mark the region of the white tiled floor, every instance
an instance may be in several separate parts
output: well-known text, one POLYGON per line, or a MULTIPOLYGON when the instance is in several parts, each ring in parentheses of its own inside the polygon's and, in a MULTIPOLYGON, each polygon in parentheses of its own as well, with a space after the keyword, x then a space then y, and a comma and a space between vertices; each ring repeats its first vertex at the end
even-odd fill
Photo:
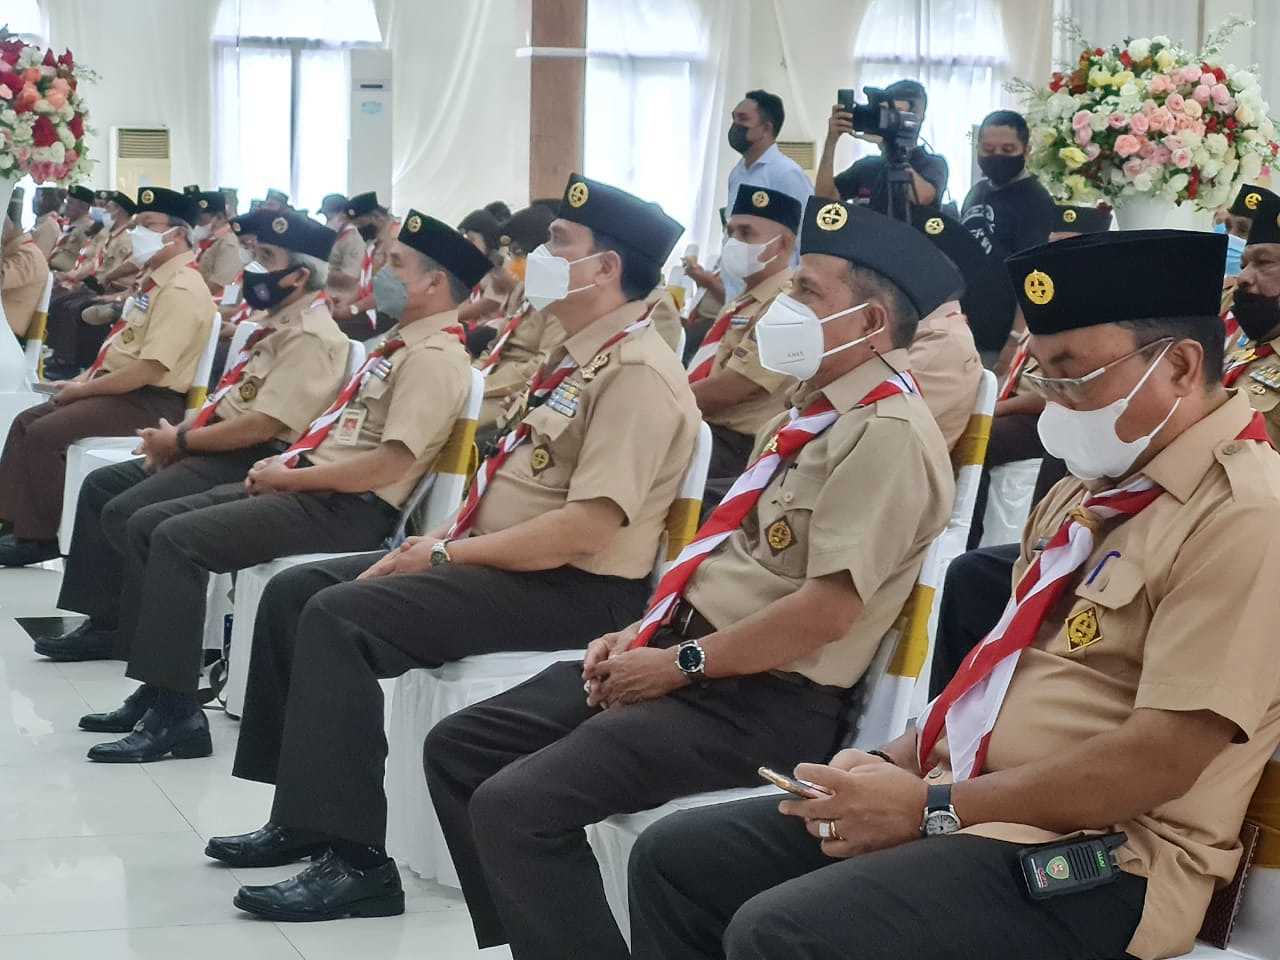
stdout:
POLYGON ((208 836, 249 830, 263 823, 269 808, 270 789, 229 777, 238 724, 221 714, 210 714, 216 752, 212 758, 127 767, 90 764, 84 752, 104 736, 77 731, 80 714, 115 707, 133 687, 118 662, 56 665, 33 655, 30 640, 13 617, 53 615, 59 573, 33 570, 0 570, 0 958, 11 960, 213 960, 293 960, 434 958, 438 960, 501 960, 510 956, 506 949, 477 952, 461 894, 402 872, 408 900, 404 917, 309 924, 273 924, 251 918, 232 907, 231 899, 240 883, 272 882, 294 874, 299 867, 242 871, 224 869, 202 855, 208 836))

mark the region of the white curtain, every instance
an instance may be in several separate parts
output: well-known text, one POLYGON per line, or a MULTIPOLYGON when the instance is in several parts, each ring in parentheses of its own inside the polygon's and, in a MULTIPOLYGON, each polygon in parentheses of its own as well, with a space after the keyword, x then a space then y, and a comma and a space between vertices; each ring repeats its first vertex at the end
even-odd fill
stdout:
POLYGON ((0 13, 0 26, 7 26, 11 33, 23 35, 40 43, 47 34, 47 23, 38 0, 5 0, 4 6, 0 13))
POLYGON ((382 37, 372 0, 220 0, 214 27, 214 39, 273 39, 304 38, 329 45, 342 46, 366 43, 381 43, 382 37))
POLYGON ((348 180, 348 153, 345 147, 349 135, 350 55, 346 50, 326 49, 305 49, 300 52, 298 72, 297 121, 294 142, 294 205, 316 213, 324 196, 329 193, 346 191, 348 180))
POLYGON ((1001 85, 1007 76, 1008 55, 999 0, 875 0, 864 17, 854 47, 860 86, 883 87, 900 78, 913 78, 924 84, 928 94, 928 109, 921 136, 935 152, 942 154, 950 166, 949 191, 959 205, 971 184, 972 128, 987 113, 1003 103, 1001 85))
POLYGON ((236 188, 244 206, 250 198, 262 198, 269 187, 290 191, 292 183, 291 138, 292 54, 289 48, 219 45, 216 52, 214 178, 216 185, 236 188))
MULTIPOLYGON (((1200 19, 1201 0, 1127 0, 1121 3, 1114 0, 1056 0, 1057 12, 1061 15, 1070 16, 1079 23, 1087 40, 1095 45, 1108 46, 1126 38, 1165 35, 1193 50, 1198 49, 1203 37, 1200 19)), ((1073 61, 1079 54, 1076 44, 1064 41, 1060 34, 1055 44, 1056 57, 1061 61, 1073 61)))

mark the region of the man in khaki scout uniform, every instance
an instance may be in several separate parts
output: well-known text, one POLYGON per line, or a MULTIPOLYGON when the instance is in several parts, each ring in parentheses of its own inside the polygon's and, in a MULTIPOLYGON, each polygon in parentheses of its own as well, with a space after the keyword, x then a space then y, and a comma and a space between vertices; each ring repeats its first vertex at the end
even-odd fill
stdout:
POLYGON ((0 294, 6 319, 15 336, 25 342, 48 281, 49 273, 47 262, 31 237, 23 234, 20 227, 5 216, 0 237, 0 294))
POLYGON ((94 192, 87 187, 75 185, 68 190, 63 207, 63 215, 65 224, 49 258, 50 268, 56 272, 65 272, 73 268, 78 254, 87 241, 89 232, 95 224, 88 212, 95 201, 94 192))
POLYGON ((863 208, 815 198, 804 211, 798 268, 790 293, 779 297, 755 326, 762 365, 796 375, 791 407, 758 433, 752 464, 660 583, 644 619, 593 641, 584 663, 558 664, 522 686, 444 720, 429 733, 424 753, 427 780, 482 948, 506 942, 520 960, 583 957, 624 960, 629 954, 607 904, 582 828, 612 814, 647 809, 684 794, 757 784, 760 763, 785 769, 798 757, 830 755, 846 709, 846 696, 862 675, 915 583, 926 549, 946 523, 955 488, 947 448, 906 367, 918 317, 930 313, 961 284, 957 272, 919 232, 863 208))
MULTIPOLYGON (((77 503, 74 533, 58 600, 62 608, 86 614, 90 618, 67 636, 37 640, 35 652, 59 661, 127 657, 138 610, 141 571, 124 569, 130 522, 143 509, 207 491, 222 484, 239 483, 258 460, 284 451, 331 402, 343 383, 350 343, 330 317, 324 295, 324 263, 333 232, 294 213, 248 216, 251 231, 260 218, 265 239, 259 250, 263 268, 282 271, 279 279, 266 286, 251 281, 245 294, 261 308, 254 319, 260 325, 240 356, 231 358, 225 376, 190 423, 161 425, 141 432, 140 451, 145 458, 95 470, 86 478, 77 503)), ((126 733, 140 717, 146 701, 131 698, 134 709, 115 712, 113 720, 82 720, 83 728, 126 733)))
MULTIPOLYGON (((196 698, 208 572, 232 572, 282 556, 319 552, 345 552, 373 550, 391 534, 408 497, 444 447, 470 393, 469 365, 456 324, 457 305, 487 268, 487 262, 451 228, 411 210, 402 241, 392 247, 389 260, 408 288, 413 309, 396 332, 374 351, 358 373, 285 451, 260 460, 242 481, 140 509, 127 521, 125 545, 126 583, 136 578, 136 611, 122 610, 120 632, 128 635, 128 676, 144 683, 151 702, 125 704, 118 713, 142 713, 129 736, 91 748, 90 760, 114 763, 206 756, 212 751, 207 722, 196 698)), ((252 299, 278 297, 282 270, 250 275, 245 289, 252 299)), ((271 226, 259 228, 259 257, 268 252, 280 226, 292 234, 295 224, 283 214, 259 213, 271 226)), ((307 248, 320 272, 331 248, 332 231, 290 215, 327 236, 322 245, 307 248)))
POLYGON ((32 199, 32 210, 36 219, 29 233, 41 253, 47 261, 52 254, 62 232, 62 227, 59 221, 58 212, 65 198, 65 193, 54 187, 37 187, 32 199))
POLYGON ((789 406, 786 394, 796 381, 762 367, 754 334, 756 324, 778 294, 788 289, 793 271, 791 265, 802 214, 801 202, 784 192, 743 183, 734 199, 727 227, 727 239, 721 254, 721 272, 727 274, 744 291, 724 308, 692 359, 688 378, 704 418, 711 428, 714 443, 708 477, 709 488, 715 495, 704 499, 704 517, 741 473, 754 446, 757 432, 789 406))
POLYGON ((508 650, 553 650, 580 645, 633 619, 641 611, 667 514, 691 457, 698 425, 697 411, 678 360, 646 320, 644 300, 682 229, 658 207, 604 184, 574 176, 570 180, 544 256, 529 257, 526 294, 557 315, 569 336, 550 356, 530 388, 527 410, 477 476, 473 491, 449 529, 412 541, 394 554, 347 558, 287 571, 270 582, 260 608, 234 775, 277 785, 269 824, 251 834, 211 840, 206 854, 233 865, 281 864, 330 848, 327 859, 282 885, 242 888, 235 905, 259 915, 304 920, 401 913, 404 903, 398 873, 383 849, 387 808, 383 790, 383 705, 377 679, 479 653, 508 650))
MULTIPOLYGON (((1280 459, 1244 396, 1222 388, 1218 306, 1225 237, 1151 229, 1081 236, 1022 251, 1008 261, 1041 367, 1034 381, 1049 401, 1041 421, 1046 448, 1064 458, 1074 475, 1057 484, 1027 522, 1017 569, 1018 597, 909 732, 874 755, 846 749, 828 765, 802 763, 794 772, 833 795, 805 801, 767 798, 674 816, 644 834, 631 859, 631 903, 637 960, 672 956, 804 960, 934 958, 987 954, 1017 960, 1132 956, 1144 960, 1182 955, 1191 949, 1215 885, 1231 880, 1241 853, 1237 836, 1249 798, 1280 738, 1280 663, 1274 649, 1276 590, 1257 573, 1274 565, 1280 537, 1280 459), (1102 886, 1032 901, 1019 864, 1022 847, 1074 837, 1081 831, 1114 831, 1116 879, 1102 886)), ((1063 862, 1040 867, 1061 879, 1063 862)))
POLYGON ((332 296, 353 294, 358 284, 361 266, 365 252, 365 244, 358 231, 346 214, 348 200, 343 194, 330 194, 322 200, 321 211, 327 224, 337 235, 329 260, 329 271, 328 288, 332 296))
POLYGON ((136 229, 151 235, 146 262, 149 273, 89 368, 73 380, 60 382, 51 401, 22 412, 13 422, 0 461, 0 518, 12 524, 12 533, 0 539, 0 565, 23 566, 57 556, 56 534, 61 515, 66 449, 73 441, 90 436, 125 436, 164 419, 176 424, 183 416, 186 392, 191 388, 198 363, 208 339, 214 307, 195 267, 189 239, 196 206, 189 198, 164 188, 144 188, 139 195, 136 229))
POLYGON ((217 190, 194 194, 200 215, 195 231, 197 246, 197 267, 214 297, 220 300, 225 286, 235 281, 242 269, 239 244, 227 218, 225 195, 217 190))
POLYGON ((335 318, 346 334, 354 339, 369 338, 377 332, 377 325, 367 317, 369 311, 378 311, 378 301, 373 292, 373 278, 385 266, 390 247, 396 239, 400 224, 379 201, 375 191, 353 195, 347 205, 346 215, 350 224, 355 227, 364 246, 356 286, 335 298, 334 310, 335 318))

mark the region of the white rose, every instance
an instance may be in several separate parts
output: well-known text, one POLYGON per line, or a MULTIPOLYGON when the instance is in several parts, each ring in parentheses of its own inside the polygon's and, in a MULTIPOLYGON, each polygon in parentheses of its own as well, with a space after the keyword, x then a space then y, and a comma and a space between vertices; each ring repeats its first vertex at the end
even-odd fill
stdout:
POLYGON ((1246 90, 1259 87, 1259 80, 1255 75, 1248 71, 1237 71, 1228 66, 1227 71, 1231 84, 1238 90, 1246 90))
POLYGON ((1187 187, 1189 180, 1189 176, 1184 173, 1177 173, 1170 178, 1166 186, 1175 193, 1179 192, 1187 187))
POLYGON ((1224 135, 1219 133, 1211 133, 1206 135, 1205 140, 1205 146, 1211 155, 1219 156, 1226 153, 1229 145, 1224 135))
POLYGON ((1262 141, 1263 137, 1259 130, 1254 128, 1251 128, 1243 131, 1240 138, 1246 142, 1256 143, 1262 141))
POLYGON ((73 147, 75 142, 75 137, 66 126, 60 126, 57 130, 59 140, 63 143, 64 147, 69 148, 73 147))
POLYGON ((1108 123, 1108 113, 1099 111, 1092 114, 1090 121, 1090 126, 1095 133, 1107 129, 1108 123))
POLYGON ((1189 129, 1179 133, 1178 136, 1184 145, 1190 148, 1194 149, 1202 145, 1202 136, 1194 130, 1189 129))
POLYGON ((1119 100, 1130 100, 1138 98, 1140 95, 1139 86, 1133 81, 1129 81, 1122 85, 1119 91, 1119 100))
POLYGON ((1128 46, 1128 52, 1131 58, 1136 61, 1141 61, 1150 55, 1151 39, 1139 38, 1131 41, 1128 46))
POLYGON ((1171 41, 1169 37, 1164 35, 1157 35, 1151 39, 1150 43, 1153 45, 1160 45, 1163 47, 1167 47, 1171 45, 1171 41))
POLYGON ((1155 63, 1158 69, 1165 72, 1169 71, 1176 63, 1175 57, 1167 49, 1163 49, 1155 56, 1155 63))
POLYGON ((0 121, 10 126, 16 123, 17 117, 16 111, 11 109, 0 111, 0 121))
POLYGON ((1261 171, 1262 167, 1262 162, 1260 157, 1256 154, 1250 153, 1244 157, 1240 163, 1239 170, 1244 179, 1251 181, 1257 178, 1261 171))
POLYGON ((1210 161, 1211 157, 1207 149, 1202 146, 1198 146, 1193 151, 1193 164, 1202 167, 1210 161))
POLYGON ((1150 192, 1153 186, 1153 179, 1150 171, 1143 171, 1136 176, 1132 182, 1134 189, 1140 193, 1146 193, 1150 192))
POLYGON ((1264 116, 1263 120, 1258 126, 1258 130, 1263 137, 1269 139, 1273 137, 1275 133, 1275 127, 1273 123, 1269 118, 1264 116))
POLYGON ((1126 178, 1122 170, 1118 168, 1112 168, 1109 172, 1109 179, 1114 184, 1123 184, 1126 182, 1126 178))
POLYGON ((1235 118, 1239 124, 1252 125, 1256 119, 1256 114, 1247 104, 1241 103, 1237 107, 1235 118))
POLYGON ((1207 159, 1199 164, 1201 172, 1202 179, 1212 179, 1221 171, 1222 165, 1219 160, 1211 159, 1207 159))

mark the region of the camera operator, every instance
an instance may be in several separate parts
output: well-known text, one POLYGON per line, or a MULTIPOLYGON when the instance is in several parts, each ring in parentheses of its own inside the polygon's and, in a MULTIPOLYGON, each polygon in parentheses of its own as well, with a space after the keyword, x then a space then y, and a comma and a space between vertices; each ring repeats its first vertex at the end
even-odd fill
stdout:
MULTIPOLYGON (((886 155, 890 147, 879 135, 854 131, 853 114, 841 103, 833 107, 828 126, 828 133, 816 178, 815 193, 820 196, 835 197, 867 205, 877 212, 887 213, 889 208, 889 165, 886 155), (861 158, 840 174, 833 176, 835 147, 841 136, 847 133, 879 146, 880 155, 861 158)), ((909 150, 908 161, 911 179, 909 203, 916 207, 938 209, 948 181, 948 168, 944 158, 916 144, 909 150)), ((927 102, 925 87, 917 81, 904 79, 887 86, 883 92, 900 112, 915 114, 923 123, 927 102)))

